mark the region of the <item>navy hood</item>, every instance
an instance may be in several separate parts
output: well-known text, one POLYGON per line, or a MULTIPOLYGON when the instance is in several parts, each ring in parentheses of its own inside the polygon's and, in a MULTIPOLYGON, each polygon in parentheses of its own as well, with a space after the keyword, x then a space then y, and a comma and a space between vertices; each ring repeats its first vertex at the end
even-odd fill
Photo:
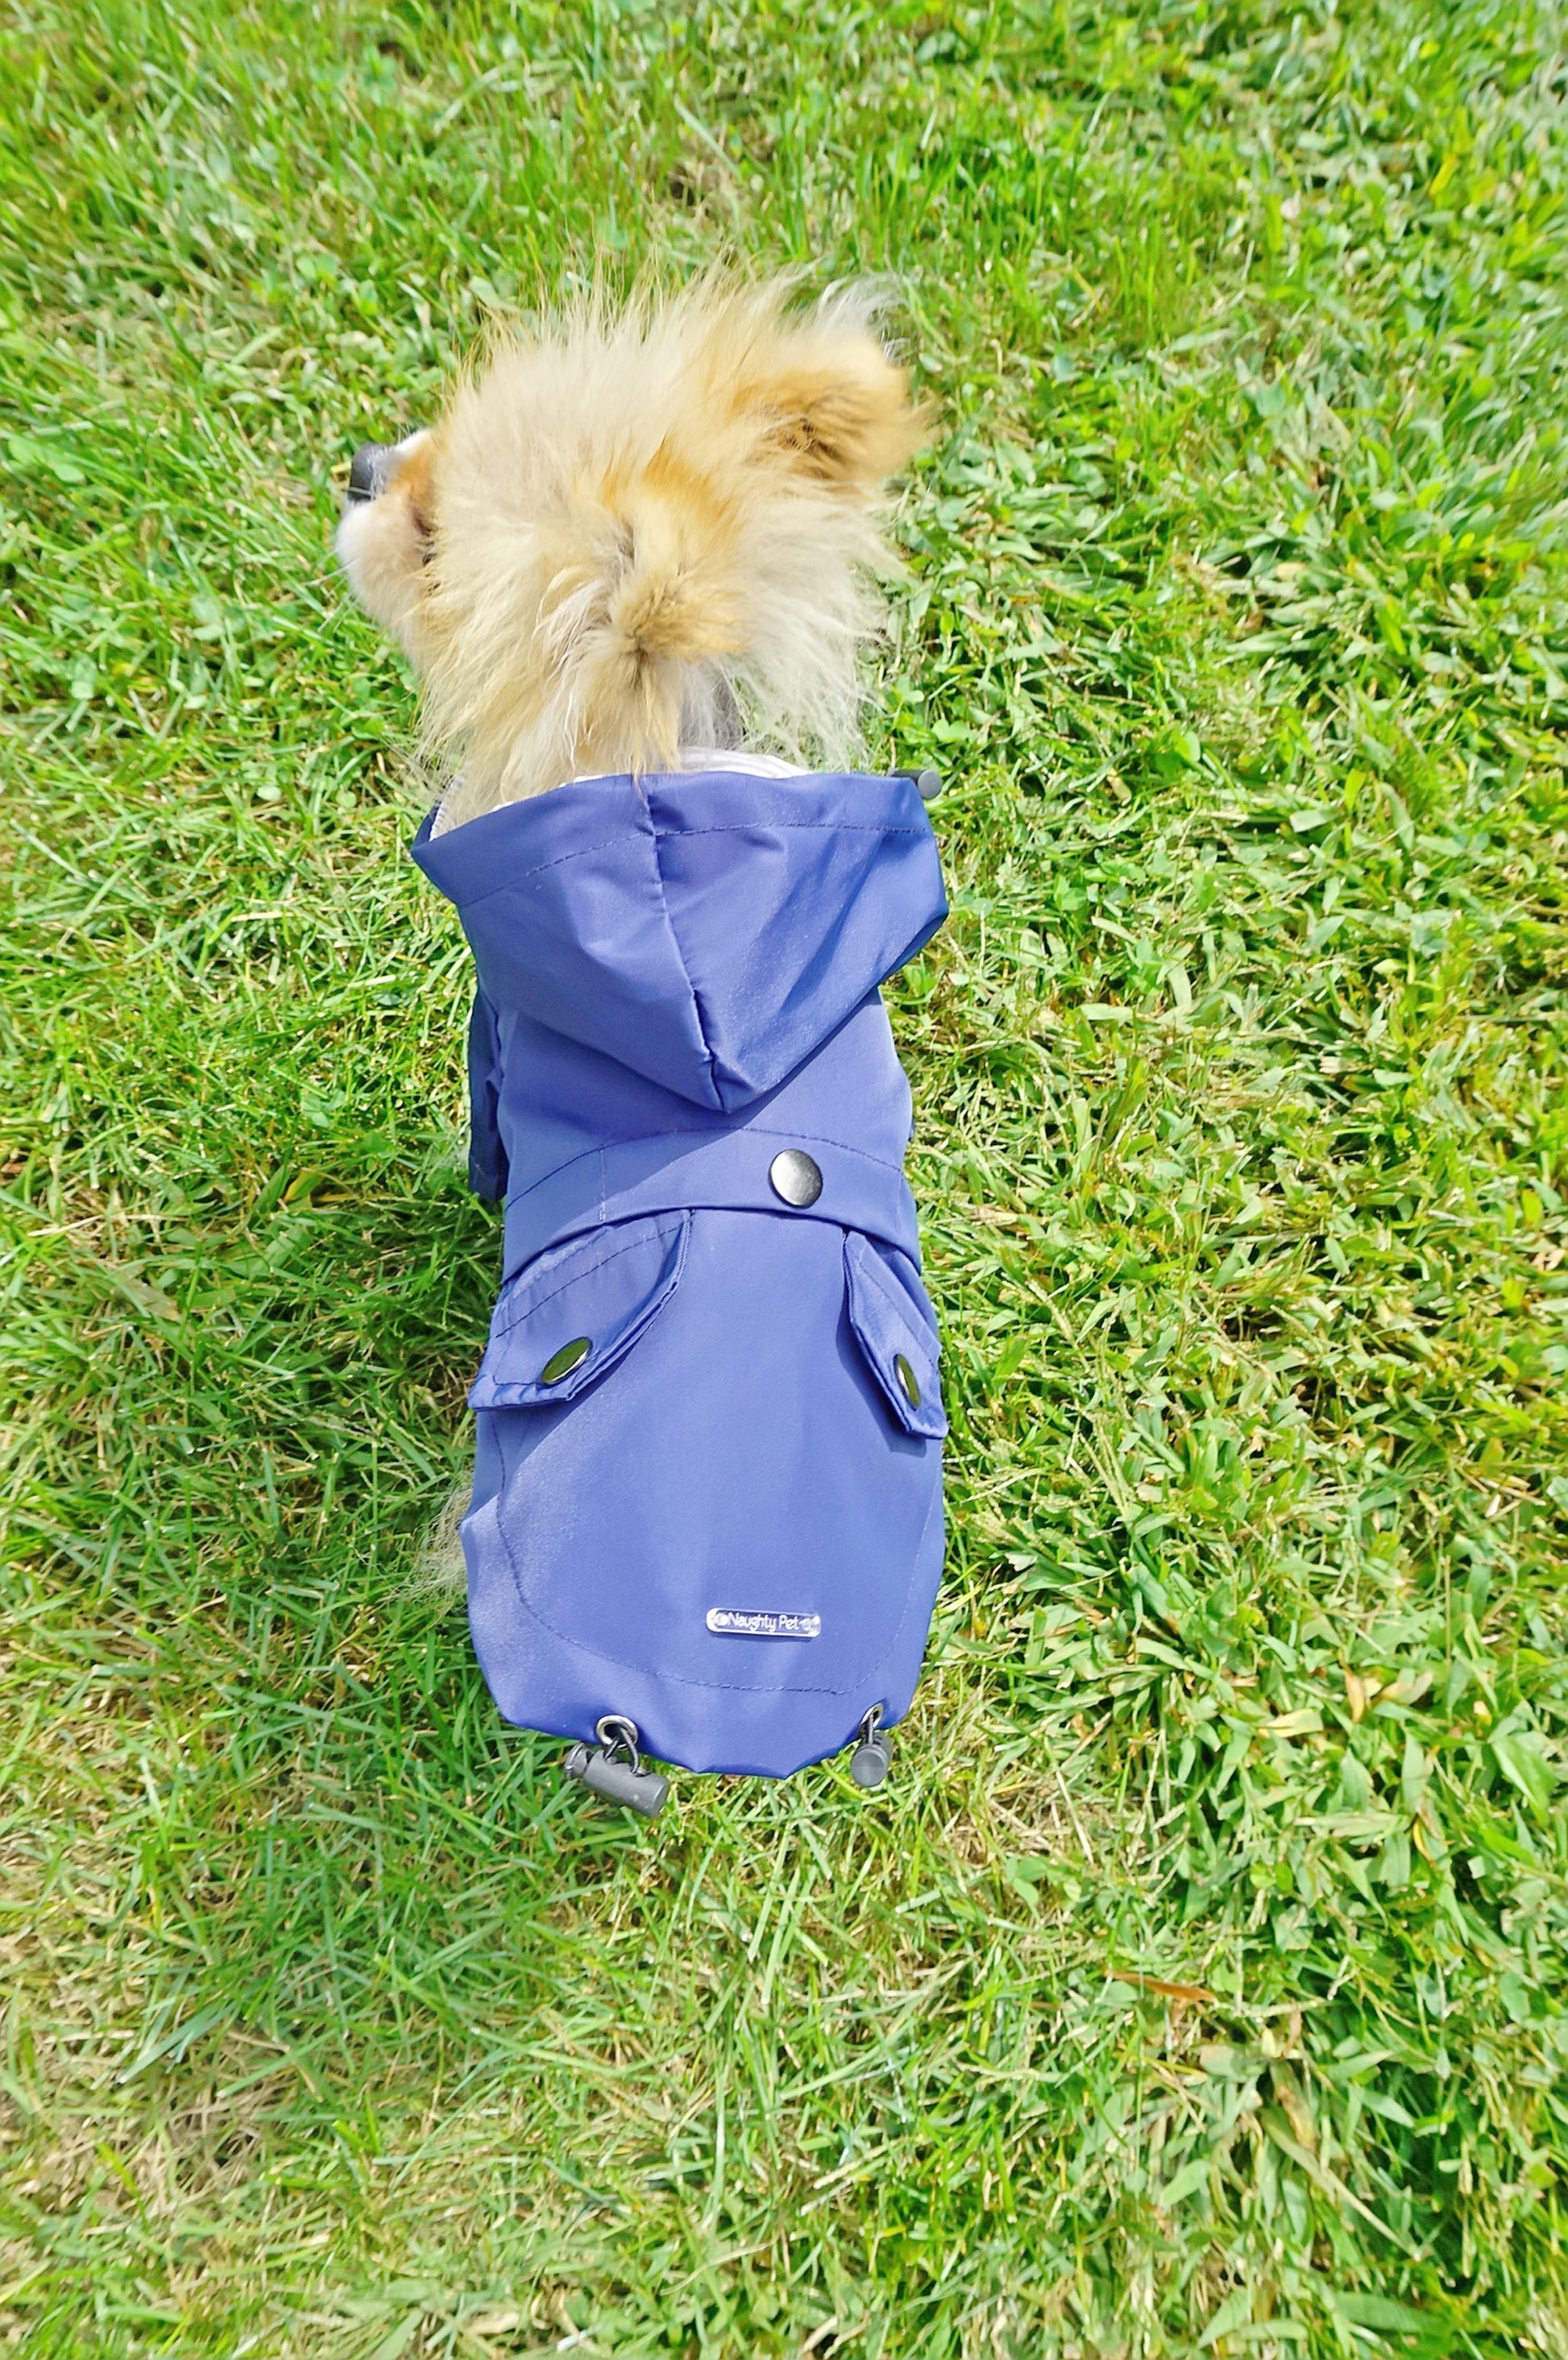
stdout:
POLYGON ((510 1012, 615 1062, 692 1106, 728 1116, 744 1109, 795 1073, 940 925, 947 909, 932 825, 912 780, 851 773, 766 778, 724 770, 576 781, 433 836, 428 818, 411 847, 416 863, 457 908, 477 962, 480 989, 499 1017, 510 1012))

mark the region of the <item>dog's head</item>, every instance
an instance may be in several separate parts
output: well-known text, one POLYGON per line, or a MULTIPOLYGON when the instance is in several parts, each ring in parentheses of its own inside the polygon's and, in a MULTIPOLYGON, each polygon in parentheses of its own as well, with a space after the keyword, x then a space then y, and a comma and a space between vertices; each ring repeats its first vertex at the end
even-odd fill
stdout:
POLYGON ((740 710, 751 735, 841 754, 856 712, 855 655, 877 619, 867 584, 888 565, 875 515, 886 481, 924 439, 924 420, 859 301, 842 297, 792 313, 786 283, 749 290, 707 280, 664 304, 611 317, 597 307, 530 342, 510 344, 463 386, 434 429, 356 453, 336 546, 361 604, 406 650, 421 677, 425 741, 442 760, 463 767, 463 816, 588 773, 653 769, 672 762, 681 743, 724 743, 723 716, 740 710))

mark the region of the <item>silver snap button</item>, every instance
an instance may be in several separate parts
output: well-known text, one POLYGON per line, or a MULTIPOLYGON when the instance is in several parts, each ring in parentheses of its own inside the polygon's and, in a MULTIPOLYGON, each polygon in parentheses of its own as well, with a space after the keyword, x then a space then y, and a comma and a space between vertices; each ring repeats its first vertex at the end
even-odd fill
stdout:
POLYGON ((785 1150, 776 1155, 769 1166, 769 1181, 776 1196, 792 1207, 803 1208, 814 1204, 823 1192, 823 1177, 820 1168, 810 1155, 799 1150, 785 1150))
POLYGON ((548 1360, 540 1372, 537 1382, 547 1386, 557 1384, 581 1365, 592 1349, 591 1339, 585 1337, 572 1340, 561 1348, 548 1360))
POLYGON ((904 1354, 894 1356, 894 1371, 899 1386, 910 1406, 917 1409, 922 1402, 921 1391, 912 1365, 904 1354))

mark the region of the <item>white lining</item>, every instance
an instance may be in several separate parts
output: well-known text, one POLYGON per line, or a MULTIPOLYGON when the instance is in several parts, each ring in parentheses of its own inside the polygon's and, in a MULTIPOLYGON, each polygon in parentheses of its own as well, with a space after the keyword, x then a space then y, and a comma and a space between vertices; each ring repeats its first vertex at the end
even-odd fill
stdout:
MULTIPOLYGON (((780 779, 812 775, 805 768, 773 756, 739 749, 695 747, 681 748, 676 757, 676 767, 682 771, 725 770, 760 777, 780 779)), ((437 807, 430 828, 433 840, 466 822, 453 823, 446 818, 447 802, 462 782, 455 779, 437 807)), ((585 779, 573 779, 561 784, 585 783, 585 779)), ((588 778, 604 774, 586 774, 588 778)))

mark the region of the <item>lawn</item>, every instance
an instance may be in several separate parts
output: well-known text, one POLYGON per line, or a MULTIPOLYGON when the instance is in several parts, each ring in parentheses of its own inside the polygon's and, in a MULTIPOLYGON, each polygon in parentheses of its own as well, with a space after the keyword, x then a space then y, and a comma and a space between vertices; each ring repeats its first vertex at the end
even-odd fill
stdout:
POLYGON ((5 565, 3 1274, 5 1542, 0 1571, 0 2345, 39 2360, 255 2354, 268 2360, 497 2360, 543 2351, 730 2360, 1297 2360, 1568 2354, 1568 79, 1557 12, 1519 0, 693 5, 16 0, 0 82, 0 564, 5 565), (950 1552, 927 1670, 887 1789, 861 1796, 839 1759, 781 1786, 682 1776, 660 1822, 604 1811, 558 1778, 559 1746, 499 1725, 451 1601, 420 1586, 421 1537, 466 1462, 464 1404, 498 1268, 498 1222, 462 1185, 465 946, 401 851, 421 808, 407 676, 346 602, 327 549, 351 446, 423 419, 485 326, 570 284, 728 254, 892 279, 895 328, 942 421, 898 514, 907 566, 870 725, 872 759, 939 766, 951 922, 889 995, 917 1102, 912 1170, 948 1356, 950 1552))

